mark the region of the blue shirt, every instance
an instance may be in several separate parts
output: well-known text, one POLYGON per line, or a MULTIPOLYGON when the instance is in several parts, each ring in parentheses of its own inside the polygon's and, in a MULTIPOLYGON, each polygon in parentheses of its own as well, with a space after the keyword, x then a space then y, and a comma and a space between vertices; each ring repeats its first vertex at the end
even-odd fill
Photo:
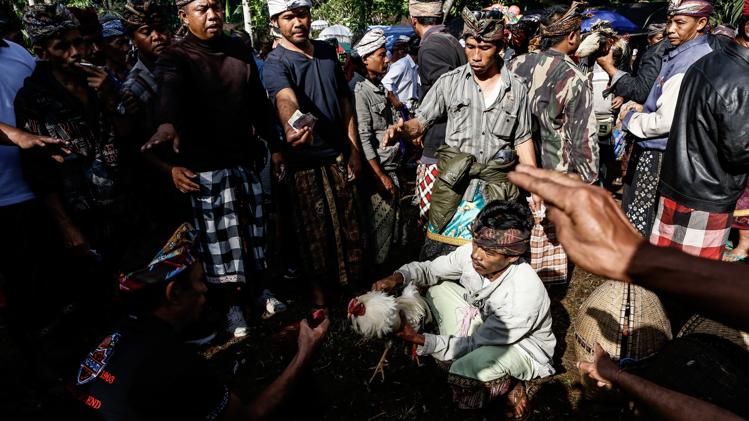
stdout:
MULTIPOLYGON (((21 46, 11 42, 0 40, 0 80, 0 122, 15 127, 15 118, 14 101, 17 93, 23 85, 25 80, 34 71, 35 65, 34 58, 21 46)), ((20 149, 15 146, 0 145, 0 206, 8 206, 33 199, 34 195, 23 178, 20 162, 20 149)))

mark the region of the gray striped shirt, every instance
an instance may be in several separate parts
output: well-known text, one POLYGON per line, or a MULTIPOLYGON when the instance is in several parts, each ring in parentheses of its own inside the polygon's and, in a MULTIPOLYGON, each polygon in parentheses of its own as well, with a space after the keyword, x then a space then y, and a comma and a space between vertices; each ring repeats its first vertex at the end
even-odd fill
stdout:
POLYGON ((474 77, 472 69, 466 64, 442 75, 425 97, 416 114, 416 118, 428 129, 442 116, 447 116, 445 143, 449 146, 457 148, 462 152, 474 155, 479 163, 485 164, 491 160, 500 158, 500 152, 511 151, 519 145, 531 139, 531 118, 528 108, 527 89, 518 77, 505 68, 501 68, 500 92, 495 102, 487 107, 484 103, 484 95, 474 77))

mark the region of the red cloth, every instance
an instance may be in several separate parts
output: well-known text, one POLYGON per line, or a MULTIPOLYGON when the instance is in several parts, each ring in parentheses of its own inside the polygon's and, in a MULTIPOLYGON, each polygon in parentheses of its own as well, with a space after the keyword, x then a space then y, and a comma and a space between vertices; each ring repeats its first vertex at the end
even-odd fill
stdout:
POLYGON ((731 213, 713 213, 696 210, 679 204, 669 198, 661 197, 659 201, 658 211, 649 241, 656 246, 675 248, 692 255, 720 261, 730 229, 732 218, 731 213))
POLYGON ((749 16, 749 0, 745 0, 744 4, 743 13, 744 16, 749 16))
POLYGON ((425 225, 428 220, 428 213, 431 201, 431 193, 433 185, 437 177, 439 172, 436 164, 431 164, 427 165, 420 165, 417 171, 417 192, 419 200, 420 214, 420 222, 425 225))

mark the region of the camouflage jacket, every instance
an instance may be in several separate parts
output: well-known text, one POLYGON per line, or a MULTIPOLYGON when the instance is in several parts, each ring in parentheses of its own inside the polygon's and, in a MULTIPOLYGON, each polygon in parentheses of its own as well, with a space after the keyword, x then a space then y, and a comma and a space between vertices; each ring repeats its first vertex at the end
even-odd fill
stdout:
POLYGON ((529 100, 533 126, 533 138, 544 168, 551 169, 562 172, 573 172, 579 174, 584 181, 591 183, 597 180, 598 173, 599 151, 596 120, 593 110, 592 90, 588 80, 573 61, 565 54, 551 50, 538 53, 528 53, 515 58, 509 65, 510 70, 523 79, 529 90, 529 100))

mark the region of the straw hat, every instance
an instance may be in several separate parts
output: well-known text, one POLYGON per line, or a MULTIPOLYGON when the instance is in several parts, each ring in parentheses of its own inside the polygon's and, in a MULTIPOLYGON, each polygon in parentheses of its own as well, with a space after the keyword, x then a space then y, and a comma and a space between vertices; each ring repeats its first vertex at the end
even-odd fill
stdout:
POLYGON ((662 305, 656 294, 639 286, 615 281, 607 281, 594 290, 581 306, 574 324, 575 347, 578 361, 593 361, 595 342, 600 343, 602 347, 615 360, 625 359, 637 361, 652 356, 662 348, 666 342, 672 339, 671 327, 662 305))

